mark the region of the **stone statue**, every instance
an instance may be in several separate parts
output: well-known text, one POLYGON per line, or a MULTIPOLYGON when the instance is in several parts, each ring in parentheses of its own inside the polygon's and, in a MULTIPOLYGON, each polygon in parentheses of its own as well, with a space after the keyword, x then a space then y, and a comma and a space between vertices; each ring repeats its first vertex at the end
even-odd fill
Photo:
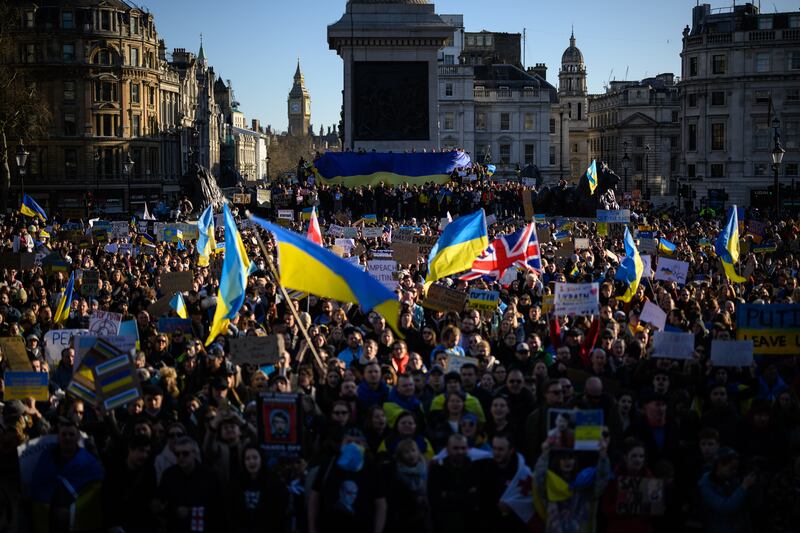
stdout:
POLYGON ((620 208, 615 195, 615 187, 620 181, 619 176, 609 168, 605 162, 598 162, 598 182, 594 196, 590 194, 588 179, 585 174, 581 177, 577 186, 568 186, 564 181, 553 187, 545 186, 539 190, 534 201, 534 212, 541 214, 595 218, 597 209, 615 210, 620 208))
POLYGON ((208 169, 196 163, 194 163, 186 174, 183 175, 180 181, 182 191, 192 203, 197 211, 204 209, 207 205, 212 204, 215 210, 221 209, 223 204, 227 202, 214 177, 208 169))

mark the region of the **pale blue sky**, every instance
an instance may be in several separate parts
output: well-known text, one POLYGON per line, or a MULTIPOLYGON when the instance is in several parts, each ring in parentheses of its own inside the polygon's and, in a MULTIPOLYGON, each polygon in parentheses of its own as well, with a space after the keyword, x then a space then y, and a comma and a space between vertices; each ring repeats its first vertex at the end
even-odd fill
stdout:
MULTIPOLYGON (((232 81, 236 95, 248 120, 256 118, 280 131, 287 128, 287 100, 298 56, 312 100, 312 124, 316 127, 338 123, 341 103, 342 61, 327 45, 326 28, 344 13, 346 0, 149 0, 138 3, 153 12, 160 37, 166 40, 168 51, 180 47, 197 51, 201 31, 204 37, 206 55, 218 74, 232 81)), ((614 0, 605 4, 590 0, 561 0, 550 2, 539 0, 439 0, 434 2, 438 14, 463 14, 466 31, 520 32, 527 27, 527 66, 541 61, 548 65, 548 81, 557 86, 557 70, 573 24, 578 46, 583 52, 587 67, 589 92, 601 92, 610 75, 617 79, 638 79, 664 72, 680 73, 681 31, 690 21, 695 0, 614 0)), ((762 12, 798 10, 798 0, 775 0, 762 3, 762 12)), ((712 8, 731 6, 733 1, 711 1, 712 8)))

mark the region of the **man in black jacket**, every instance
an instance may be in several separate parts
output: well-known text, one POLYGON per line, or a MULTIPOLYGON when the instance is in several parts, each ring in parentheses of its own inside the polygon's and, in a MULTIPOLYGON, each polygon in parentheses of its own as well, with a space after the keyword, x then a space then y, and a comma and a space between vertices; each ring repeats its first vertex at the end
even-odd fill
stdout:
POLYGON ((447 441, 447 455, 442 461, 431 463, 428 480, 428 490, 434 533, 458 532, 480 532, 479 495, 480 476, 477 466, 467 455, 468 445, 466 437, 460 434, 452 434, 447 441))

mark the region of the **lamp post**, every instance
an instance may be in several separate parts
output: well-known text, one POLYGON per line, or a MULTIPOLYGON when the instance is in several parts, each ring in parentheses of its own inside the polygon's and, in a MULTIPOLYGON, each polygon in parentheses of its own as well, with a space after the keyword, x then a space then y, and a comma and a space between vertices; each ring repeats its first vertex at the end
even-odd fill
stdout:
POLYGON ((130 215, 133 211, 132 209, 131 186, 130 177, 134 165, 134 161, 132 159, 129 151, 127 154, 127 159, 123 163, 123 173, 127 179, 128 210, 130 215))
POLYGON ((630 158, 627 151, 628 147, 628 141, 623 141, 624 154, 622 158, 622 162, 624 173, 624 192, 627 193, 628 191, 628 171, 630 164, 630 158))
POLYGON ((649 144, 645 144, 645 197, 649 202, 650 198, 650 194, 649 173, 649 155, 651 148, 649 144))
POLYGON ((29 153, 30 152, 26 151, 21 139, 15 154, 15 157, 20 178, 20 186, 22 195, 24 196, 24 179, 26 171, 26 166, 29 153))
POLYGON ((772 153, 772 159, 774 179, 775 207, 776 211, 776 215, 780 215, 780 201, 779 178, 779 171, 783 156, 785 152, 780 143, 780 133, 779 135, 780 120, 776 117, 773 121, 772 125, 774 129, 774 147, 772 153))
POLYGON ((271 178, 270 177, 270 163, 271 159, 269 155, 268 154, 266 158, 267 170, 267 181, 269 182, 271 178))

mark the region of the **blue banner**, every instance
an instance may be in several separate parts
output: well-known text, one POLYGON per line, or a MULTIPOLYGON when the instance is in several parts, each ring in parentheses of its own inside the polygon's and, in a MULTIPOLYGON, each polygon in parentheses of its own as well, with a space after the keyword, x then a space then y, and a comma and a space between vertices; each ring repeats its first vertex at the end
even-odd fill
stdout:
POLYGON ((386 184, 398 185, 405 183, 421 185, 427 182, 447 183, 456 168, 468 166, 472 161, 466 152, 451 151, 449 152, 412 153, 376 153, 328 152, 315 161, 313 168, 315 176, 322 182, 347 186, 376 185, 382 182, 386 184))

